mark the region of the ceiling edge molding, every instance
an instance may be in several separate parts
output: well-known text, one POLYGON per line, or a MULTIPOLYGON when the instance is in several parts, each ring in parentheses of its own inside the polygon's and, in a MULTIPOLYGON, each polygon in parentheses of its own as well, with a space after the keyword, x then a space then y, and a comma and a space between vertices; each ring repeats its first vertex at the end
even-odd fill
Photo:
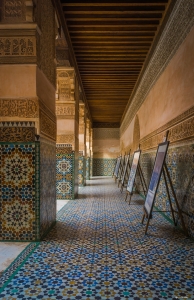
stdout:
POLYGON ((84 101, 85 104, 88 112, 89 117, 92 123, 92 119, 89 107, 85 93, 78 67, 74 52, 71 40, 66 22, 62 8, 60 0, 52 0, 52 2, 55 8, 59 19, 64 32, 65 37, 68 45, 69 50, 69 56, 70 62, 75 69, 75 72, 77 76, 78 80, 78 82, 81 88, 84 101))
POLYGON ((122 134, 130 123, 136 114, 149 92, 156 82, 171 60, 177 51, 178 49, 189 33, 194 24, 194 0, 177 0, 171 13, 168 18, 163 31, 150 59, 138 85, 130 98, 127 106, 122 118, 121 122, 120 133, 122 134))

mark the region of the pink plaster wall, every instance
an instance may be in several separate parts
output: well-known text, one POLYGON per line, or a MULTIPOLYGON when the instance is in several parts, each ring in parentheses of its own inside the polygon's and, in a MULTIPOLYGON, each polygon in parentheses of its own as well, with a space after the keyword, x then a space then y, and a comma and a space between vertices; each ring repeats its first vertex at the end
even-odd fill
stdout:
MULTIPOLYGON (((194 28, 193 28, 172 59, 151 90, 137 113, 138 113, 140 126, 140 138, 144 137, 158 128, 162 126, 194 105, 194 28)), ((122 134, 121 141, 122 142, 129 145, 132 141, 130 136, 133 136, 133 127, 134 119, 129 125, 126 131, 122 134)))
POLYGON ((36 65, 0 65, 0 97, 3 98, 17 98, 36 97, 36 65))
POLYGON ((93 143, 93 157, 96 158, 116 158, 120 153, 120 144, 119 139, 101 139, 95 140, 94 138, 93 143))

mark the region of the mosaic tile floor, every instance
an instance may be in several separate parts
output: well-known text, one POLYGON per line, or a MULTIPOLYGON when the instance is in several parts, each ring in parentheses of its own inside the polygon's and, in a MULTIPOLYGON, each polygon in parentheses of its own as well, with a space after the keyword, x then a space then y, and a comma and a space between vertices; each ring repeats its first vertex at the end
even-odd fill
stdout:
POLYGON ((147 236, 144 235, 145 226, 141 225, 142 211, 142 199, 138 196, 134 196, 130 206, 124 201, 125 193, 121 194, 113 179, 99 177, 88 181, 89 185, 80 189, 79 200, 70 201, 59 211, 57 223, 45 240, 29 250, 26 258, 20 259, 21 267, 11 276, 11 280, 5 282, 0 292, 0 299, 14 300, 19 299, 75 299, 94 300, 147 299, 194 299, 194 242, 189 239, 176 229, 158 213, 154 214, 147 236))

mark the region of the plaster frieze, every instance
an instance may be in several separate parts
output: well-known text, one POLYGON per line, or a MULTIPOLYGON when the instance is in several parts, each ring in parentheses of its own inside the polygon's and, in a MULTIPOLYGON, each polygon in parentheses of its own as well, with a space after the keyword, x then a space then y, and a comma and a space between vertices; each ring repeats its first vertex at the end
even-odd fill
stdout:
POLYGON ((169 130, 168 140, 169 140, 172 145, 176 143, 178 143, 191 140, 192 142, 194 138, 194 105, 193 107, 186 111, 163 126, 148 135, 142 139, 140 140, 141 148, 143 151, 151 149, 156 148, 159 143, 162 142, 163 139, 167 130, 169 130))

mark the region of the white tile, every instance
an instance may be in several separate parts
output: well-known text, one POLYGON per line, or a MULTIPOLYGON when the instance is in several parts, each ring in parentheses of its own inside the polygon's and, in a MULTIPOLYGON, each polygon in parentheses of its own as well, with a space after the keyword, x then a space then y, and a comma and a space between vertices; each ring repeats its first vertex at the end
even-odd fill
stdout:
POLYGON ((65 205, 71 200, 57 200, 57 212, 65 205))

